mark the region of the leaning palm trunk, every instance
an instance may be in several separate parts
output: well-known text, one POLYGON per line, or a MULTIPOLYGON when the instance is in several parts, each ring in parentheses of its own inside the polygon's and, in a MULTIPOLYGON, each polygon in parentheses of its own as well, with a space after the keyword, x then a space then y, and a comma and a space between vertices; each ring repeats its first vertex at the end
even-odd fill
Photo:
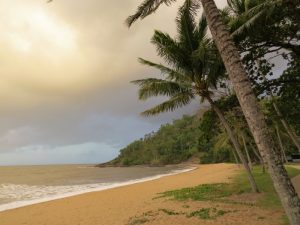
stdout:
MULTIPOLYGON (((275 111, 280 120, 280 121, 287 132, 288 135, 291 139, 294 144, 297 148, 300 153, 300 143, 299 143, 297 135, 295 133, 289 125, 285 119, 279 108, 276 103, 275 100, 274 96, 271 89, 268 90, 268 91, 271 98, 272 104, 275 111)), ((265 78, 264 76, 264 81, 267 82, 266 76, 265 78)))
POLYGON ((259 151, 258 153, 256 149, 251 143, 250 145, 253 152, 259 160, 261 165, 262 165, 262 170, 264 174, 265 172, 265 165, 263 160, 259 153, 259 151))
POLYGON ((279 129, 277 125, 275 125, 276 131, 277 136, 279 144, 282 154, 282 160, 285 164, 286 163, 288 162, 286 156, 282 141, 280 134, 279 129))
POLYGON ((296 134, 294 133, 292 129, 286 121, 283 116, 276 103, 273 100, 273 103, 272 103, 277 115, 278 115, 283 126, 287 132, 289 137, 290 137, 294 144, 297 148, 300 153, 300 144, 298 140, 296 139, 298 138, 296 134))
POLYGON ((233 155, 237 166, 240 167, 240 166, 237 155, 236 154, 235 150, 232 150, 233 155))
POLYGON ((242 138, 244 147, 248 161, 250 169, 252 170, 252 168, 253 168, 251 159, 248 149, 245 139, 244 135, 245 134, 241 133, 242 138))
POLYGON ((259 191, 250 168, 246 159, 242 152, 240 145, 237 139, 227 121, 222 112, 212 99, 210 97, 206 97, 212 108, 216 113, 218 116, 228 135, 242 163, 245 169, 253 192, 258 193, 259 191))
POLYGON ((275 188, 280 198, 291 225, 300 225, 300 201, 291 182, 280 158, 280 152, 270 134, 262 112, 258 105, 256 97, 251 87, 251 84, 241 61, 239 53, 231 38, 229 33, 224 25, 218 9, 213 0, 200 0, 202 3, 209 27, 216 44, 218 48, 236 93, 242 109, 261 155, 263 159, 266 163, 275 188))

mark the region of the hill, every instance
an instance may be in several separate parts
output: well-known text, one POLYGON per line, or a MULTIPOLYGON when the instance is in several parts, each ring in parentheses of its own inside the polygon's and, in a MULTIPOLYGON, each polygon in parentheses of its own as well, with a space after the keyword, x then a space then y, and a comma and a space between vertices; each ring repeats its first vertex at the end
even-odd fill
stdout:
POLYGON ((133 142, 120 151, 120 155, 115 159, 105 164, 106 165, 128 166, 135 165, 154 165, 177 164, 188 160, 192 158, 197 161, 201 158, 202 163, 209 162, 217 162, 232 161, 233 157, 231 156, 230 149, 222 149, 222 153, 217 156, 210 150, 216 140, 214 137, 219 133, 218 122, 215 114, 210 109, 201 116, 199 114, 192 116, 185 115, 181 119, 175 120, 171 123, 162 125, 158 131, 147 134, 142 138, 133 142))
MULTIPOLYGON (((237 161, 235 154, 230 142, 228 136, 215 113, 210 108, 205 111, 202 111, 193 116, 184 115, 181 119, 175 120, 171 123, 162 125, 158 131, 147 134, 142 138, 133 142, 126 147, 120 150, 119 156, 113 160, 99 166, 111 166, 156 165, 177 164, 192 159, 202 163, 207 163, 230 162, 237 161)), ((245 148, 243 139, 245 138, 250 157, 254 161, 259 161, 254 140, 249 130, 246 122, 238 104, 237 98, 233 95, 229 97, 219 99, 217 103, 234 130, 241 145, 245 148)), ((287 102, 279 97, 276 101, 287 119, 288 123, 292 126, 297 134, 300 134, 299 112, 298 105, 291 101, 287 102)), ((279 119, 274 111, 271 101, 263 100, 260 103, 265 113, 269 127, 272 132, 274 140, 278 139, 275 126, 279 126, 279 119)), ((279 129, 281 138, 284 145, 284 150, 287 155, 297 152, 297 149, 282 126, 279 129)))

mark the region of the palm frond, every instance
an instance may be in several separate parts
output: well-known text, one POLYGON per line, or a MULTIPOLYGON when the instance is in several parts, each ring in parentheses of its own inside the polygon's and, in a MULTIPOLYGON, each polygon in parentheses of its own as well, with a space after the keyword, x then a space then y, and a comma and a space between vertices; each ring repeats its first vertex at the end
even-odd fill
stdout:
POLYGON ((230 36, 237 36, 242 34, 248 31, 254 26, 256 21, 263 15, 264 15, 265 11, 261 11, 259 12, 251 17, 252 18, 246 19, 245 19, 241 17, 239 18, 231 24, 231 27, 236 30, 230 34, 232 35, 230 36), (241 20, 245 20, 247 22, 245 22, 241 25, 240 26, 241 20))
POLYGON ((138 7, 136 13, 130 16, 126 19, 126 23, 129 27, 135 22, 139 19, 143 19, 149 15, 153 13, 158 9, 161 4, 164 4, 168 6, 172 4, 171 3, 175 2, 177 0, 144 0, 138 7))
POLYGON ((239 14, 243 13, 245 10, 245 0, 227 0, 227 3, 231 10, 232 11, 236 14, 238 15, 239 14))
POLYGON ((197 41, 194 37, 194 33, 196 29, 195 17, 200 6, 199 1, 195 0, 186 0, 183 5, 179 10, 178 15, 176 19, 177 27, 178 39, 183 48, 192 52, 196 46, 197 42, 197 41))
POLYGON ((190 59, 189 55, 182 47, 177 41, 172 38, 167 34, 160 31, 155 31, 155 33, 151 41, 156 47, 156 48, 158 55, 162 57, 168 64, 174 66, 177 70, 178 68, 185 69, 189 72, 191 68, 189 59, 190 59))
POLYGON ((194 50, 192 54, 194 61, 199 62, 204 62, 210 58, 206 58, 210 55, 211 52, 210 49, 213 44, 213 43, 210 39, 203 37, 199 42, 197 49, 194 50))
POLYGON ((220 149, 226 147, 228 147, 229 143, 229 138, 226 132, 222 132, 218 134, 215 138, 215 143, 214 148, 216 149, 220 149))
POLYGON ((222 80, 224 81, 225 80, 226 70, 222 59, 217 51, 216 47, 214 46, 212 46, 212 52, 215 52, 215 54, 210 54, 210 58, 211 57, 206 66, 206 72, 207 74, 206 81, 209 87, 212 88, 217 89, 218 85, 222 80))
POLYGON ((146 60, 142 58, 139 58, 139 62, 144 65, 145 65, 158 69, 162 74, 166 75, 166 79, 168 80, 181 81, 181 82, 185 80, 186 80, 186 76, 185 76, 181 73, 180 72, 163 65, 164 64, 157 64, 150 61, 146 60))
POLYGON ((195 39, 197 39, 200 43, 202 39, 206 37, 207 33, 208 25, 207 26, 207 21, 204 15, 203 14, 199 21, 198 26, 195 32, 195 39))
MULTIPOLYGON (((163 59, 167 66, 149 61, 141 58, 139 60, 141 64, 149 66, 159 70, 164 75, 164 79, 151 78, 133 81, 132 83, 139 85, 139 99, 145 100, 151 97, 160 96, 167 96, 168 100, 142 113, 146 116, 154 115, 163 112, 170 111, 188 104, 197 95, 204 98, 213 94, 209 88, 216 85, 223 74, 220 66, 217 68, 210 68, 215 66, 216 60, 219 56, 212 40, 207 35, 207 21, 203 15, 196 23, 196 14, 200 6, 199 0, 185 0, 184 4, 180 9, 176 20, 177 24, 177 35, 174 39, 168 34, 156 30, 151 40, 154 45, 159 56, 163 59)), ((148 5, 141 6, 138 13, 129 19, 128 24, 131 25, 136 19, 141 18, 156 10, 154 6, 158 7, 163 1, 151 1, 153 2, 145 1, 148 5)), ((174 1, 167 1, 170 3, 174 1)))
POLYGON ((139 99, 142 100, 146 100, 151 97, 160 96, 173 96, 177 94, 177 93, 181 93, 186 92, 184 93, 191 92, 191 91, 189 87, 182 84, 176 82, 153 78, 145 78, 147 79, 136 80, 131 82, 141 87, 139 89, 139 99))
POLYGON ((176 109, 186 105, 190 103, 190 102, 194 97, 193 93, 187 92, 182 92, 173 96, 168 100, 150 109, 143 112, 142 113, 143 116, 149 116, 158 114, 164 112, 173 111, 176 109))
MULTIPOLYGON (((267 0, 263 1, 252 1, 244 3, 244 10, 240 9, 240 12, 235 12, 238 17, 237 17, 233 20, 232 20, 230 25, 233 31, 231 35, 234 36, 238 36, 248 31, 254 27, 256 23, 260 18, 265 17, 270 17, 274 11, 279 6, 283 4, 283 0, 267 0)), ((230 0, 233 1, 240 1, 245 2, 245 0, 230 0)), ((234 11, 232 8, 231 9, 234 11)))

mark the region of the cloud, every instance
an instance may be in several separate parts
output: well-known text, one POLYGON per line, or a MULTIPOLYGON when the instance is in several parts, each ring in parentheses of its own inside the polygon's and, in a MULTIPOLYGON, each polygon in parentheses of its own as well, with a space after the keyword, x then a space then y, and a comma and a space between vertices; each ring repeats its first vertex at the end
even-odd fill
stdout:
MULTIPOLYGON (((76 148, 60 148, 60 146, 80 146, 84 148, 89 145, 84 143, 94 143, 98 146, 110 146, 115 156, 119 149, 135 139, 141 137, 146 133, 158 129, 161 123, 169 122, 185 113, 193 113, 200 107, 196 101, 189 107, 153 118, 142 118, 139 113, 157 103, 163 99, 155 99, 145 102, 139 102, 137 98, 137 88, 128 82, 132 80, 147 76, 159 76, 158 72, 139 65, 136 59, 141 57, 160 62, 150 41, 154 29, 158 29, 175 35, 175 25, 174 21, 179 5, 184 1, 179 1, 171 7, 164 6, 155 14, 136 24, 130 29, 125 26, 124 21, 127 16, 134 12, 140 1, 135 0, 119 1, 115 0, 109 1, 95 0, 79 1, 75 4, 73 0, 55 1, 47 5, 45 1, 27 0, 14 0, 8 1, 0 0, 0 55, 1 59, 0 66, 1 77, 0 82, 0 157, 8 161, 21 161, 22 157, 32 163, 48 161, 42 159, 42 153, 37 154, 34 158, 30 157, 30 149, 36 146, 50 146, 41 148, 39 152, 45 152, 50 163, 59 159, 54 155, 61 151, 64 159, 70 158, 70 150, 76 148)), ((100 152, 98 160, 102 160, 100 152)), ((90 159, 95 159, 92 153, 90 159)), ((225 4, 224 0, 218 2, 225 4)))

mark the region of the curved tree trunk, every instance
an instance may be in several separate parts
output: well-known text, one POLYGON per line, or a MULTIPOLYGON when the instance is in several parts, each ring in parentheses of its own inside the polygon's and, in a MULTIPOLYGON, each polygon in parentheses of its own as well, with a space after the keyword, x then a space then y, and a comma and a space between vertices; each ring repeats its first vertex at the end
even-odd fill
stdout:
POLYGON ((232 152, 237 166, 240 167, 240 165, 238 159, 238 158, 234 149, 233 148, 232 152))
POLYGON ((291 224, 296 225, 300 225, 300 201, 280 158, 279 150, 270 134, 262 112, 258 105, 256 97, 251 87, 251 84, 241 61, 239 53, 227 30, 225 25, 224 25, 218 9, 215 4, 214 0, 200 0, 202 4, 213 39, 214 39, 220 53, 239 101, 242 109, 261 155, 263 159, 266 163, 275 188, 281 200, 283 206, 291 224))
POLYGON ((277 125, 276 126, 275 124, 276 132, 278 139, 279 144, 282 154, 282 161, 285 163, 287 163, 287 160, 285 152, 282 141, 280 134, 279 129, 277 125))
MULTIPOLYGON (((280 110, 275 101, 275 99, 272 91, 269 87, 268 89, 268 92, 271 98, 272 104, 275 111, 280 120, 280 121, 287 132, 289 137, 290 137, 292 141, 297 148, 300 153, 300 143, 299 143, 297 135, 295 133, 286 121, 280 110)), ((265 78, 267 77, 263 77, 264 81, 267 82, 269 81, 265 78)))
POLYGON ((262 158, 259 153, 259 151, 258 153, 256 149, 251 143, 250 145, 252 149, 252 150, 256 156, 259 160, 261 165, 262 165, 262 170, 264 174, 265 172, 265 164, 262 158))
POLYGON ((272 103, 275 110, 280 119, 281 122, 288 134, 291 139, 297 148, 300 153, 300 144, 298 140, 297 141, 297 136, 293 131, 292 129, 286 121, 283 116, 276 103, 273 100, 273 103, 272 103))
POLYGON ((253 166, 252 167, 252 163, 249 153, 248 148, 246 143, 245 138, 243 133, 241 133, 242 138, 244 146, 244 147, 247 157, 250 169, 252 170, 253 166))
POLYGON ((236 137, 228 123, 222 112, 212 99, 210 97, 206 97, 212 107, 212 108, 216 113, 218 116, 228 135, 239 157, 246 171, 249 181, 251 185, 252 191, 256 193, 259 193, 259 191, 250 168, 246 159, 242 152, 240 145, 236 137))

